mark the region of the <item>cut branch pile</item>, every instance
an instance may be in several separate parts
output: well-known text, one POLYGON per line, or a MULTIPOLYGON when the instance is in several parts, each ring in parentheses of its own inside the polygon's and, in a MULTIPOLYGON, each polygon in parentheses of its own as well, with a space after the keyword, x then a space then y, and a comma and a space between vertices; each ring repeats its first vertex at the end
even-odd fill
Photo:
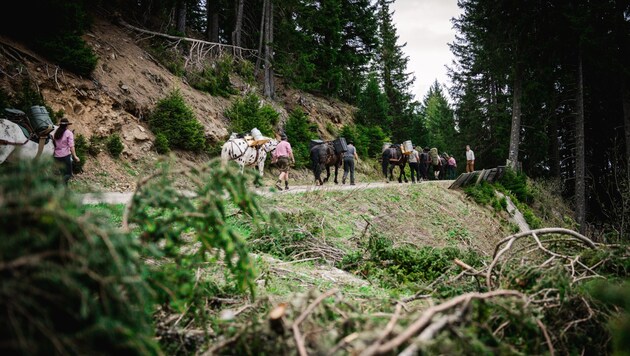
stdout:
MULTIPOLYGON (((458 353, 473 343, 487 352, 504 353, 567 353, 571 348, 585 353, 605 346, 609 339, 605 326, 609 312, 572 286, 586 280, 606 276, 600 269, 610 261, 596 261, 584 257, 589 250, 595 252, 609 247, 596 245, 589 238, 570 230, 547 227, 506 237, 497 244, 492 260, 486 267, 475 267, 456 259, 452 268, 416 296, 402 299, 392 305, 392 309, 375 312, 373 301, 344 300, 343 293, 334 289, 320 295, 311 302, 288 302, 280 305, 262 318, 261 324, 275 325, 275 335, 283 335, 277 342, 284 343, 281 350, 301 354, 336 354, 345 353, 367 355, 389 354, 414 355, 420 353, 458 353), (426 305, 426 301, 436 297, 438 288, 455 283, 479 289, 426 305), (597 330, 601 334, 597 339, 592 335, 589 343, 582 340, 587 330, 597 330), (533 281, 521 288, 518 277, 526 280, 528 272, 537 277, 533 281), (335 295, 334 301, 326 298, 335 295), (294 322, 287 322, 293 316, 294 322)), ((253 339, 260 343, 269 338, 243 333, 240 342, 251 344, 253 339)))

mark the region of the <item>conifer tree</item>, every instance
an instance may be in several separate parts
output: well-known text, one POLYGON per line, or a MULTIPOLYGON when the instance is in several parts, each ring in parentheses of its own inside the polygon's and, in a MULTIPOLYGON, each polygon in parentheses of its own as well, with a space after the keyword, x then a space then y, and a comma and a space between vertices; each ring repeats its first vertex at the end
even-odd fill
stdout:
POLYGON ((392 14, 389 7, 393 0, 378 0, 378 12, 379 34, 380 46, 376 58, 376 66, 380 75, 389 106, 389 115, 392 119, 391 133, 393 142, 401 142, 410 138, 413 116, 413 107, 412 102, 413 98, 410 89, 415 79, 411 73, 407 72, 408 57, 404 55, 403 50, 406 44, 399 45, 395 27, 393 23, 392 14))

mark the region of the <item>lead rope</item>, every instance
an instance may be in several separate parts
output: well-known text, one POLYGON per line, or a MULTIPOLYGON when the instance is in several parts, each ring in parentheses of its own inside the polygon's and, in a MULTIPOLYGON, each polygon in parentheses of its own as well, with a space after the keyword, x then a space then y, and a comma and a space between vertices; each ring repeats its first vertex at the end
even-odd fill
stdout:
POLYGON ((47 138, 46 136, 40 136, 39 139, 38 149, 35 159, 39 158, 42 152, 45 145, 45 142, 47 138))
POLYGON ((22 142, 15 142, 9 141, 2 139, 0 139, 0 145, 10 145, 17 146, 26 145, 24 144, 28 143, 29 139, 27 137, 26 141, 22 142))

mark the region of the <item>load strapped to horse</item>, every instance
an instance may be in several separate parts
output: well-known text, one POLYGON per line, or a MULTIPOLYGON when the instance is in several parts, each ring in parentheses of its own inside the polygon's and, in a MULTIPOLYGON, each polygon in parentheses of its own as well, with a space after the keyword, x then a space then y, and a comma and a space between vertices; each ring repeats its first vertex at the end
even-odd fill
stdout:
POLYGON ((406 141, 402 144, 397 144, 385 143, 382 148, 381 165, 382 163, 382 172, 387 182, 393 180, 393 170, 396 166, 400 168, 400 172, 398 180, 401 184, 403 179, 408 182, 405 171, 405 167, 407 163, 409 155, 413 152, 413 146, 411 141, 406 141))
POLYGON ((335 169, 334 183, 338 185, 338 171, 343 162, 343 155, 347 150, 347 144, 344 137, 339 137, 333 141, 311 140, 309 144, 309 148, 313 174, 314 172, 315 183, 318 185, 323 185, 323 183, 327 182, 330 176, 330 167, 334 165, 335 169), (324 169, 326 169, 327 174, 326 178, 322 179, 321 174, 324 169))
POLYGON ((43 106, 32 106, 30 109, 31 116, 27 116, 23 111, 17 109, 5 108, 4 111, 4 115, 6 119, 18 125, 23 132, 25 140, 23 141, 15 141, 0 138, 0 145, 22 146, 31 141, 38 143, 38 149, 35 158, 40 156, 44 147, 50 138, 50 135, 54 129, 54 126, 46 108, 43 106))
POLYGON ((228 141, 223 144, 221 155, 222 161, 226 163, 231 160, 236 162, 240 167, 242 173, 245 166, 257 166, 261 177, 264 172, 264 163, 268 153, 272 152, 278 146, 278 140, 263 136, 257 128, 253 128, 250 133, 244 134, 232 133, 228 141))

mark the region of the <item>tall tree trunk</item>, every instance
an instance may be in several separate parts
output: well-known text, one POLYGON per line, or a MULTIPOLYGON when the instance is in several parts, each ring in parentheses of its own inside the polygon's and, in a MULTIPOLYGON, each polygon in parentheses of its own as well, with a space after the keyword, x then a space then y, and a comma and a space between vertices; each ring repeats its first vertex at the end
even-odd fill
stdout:
POLYGON ((265 62, 264 89, 264 96, 268 98, 273 98, 274 89, 273 72, 272 64, 273 60, 273 50, 272 46, 273 38, 273 0, 267 0, 267 7, 265 25, 265 51, 264 58, 265 62))
POLYGON ((207 0, 206 7, 207 15, 207 19, 206 36, 208 41, 218 43, 219 41, 219 17, 218 0, 207 0))
POLYGON ((560 178, 560 153, 558 135, 558 118, 553 118, 549 127, 550 149, 550 166, 551 176, 555 178, 560 178))
POLYGON ((577 83, 576 102, 576 110, 575 133, 576 137, 575 158, 576 162, 575 171, 575 207, 576 221, 579 225, 579 231, 583 234, 585 230, 586 210, 585 183, 585 149, 584 114, 584 96, 583 79, 582 56, 581 51, 578 55, 577 83))
POLYGON ((625 150, 626 158, 625 160, 626 164, 626 168, 630 175, 630 89, 625 83, 622 87, 622 92, 623 114, 624 118, 625 138, 625 150))
POLYGON ((232 45, 240 47, 241 45, 241 36, 243 16, 244 6, 244 0, 238 0, 236 11, 236 18, 234 30, 232 34, 232 45))
POLYGON ((255 68, 255 76, 257 77, 261 67, 261 63, 264 39, 265 37, 265 22, 268 5, 267 4, 269 0, 263 0, 262 16, 261 17, 260 30, 259 43, 255 68))
POLYGON ((177 18, 176 25, 176 30, 180 33, 185 34, 186 32, 186 20, 187 10, 186 1, 184 0, 179 0, 177 3, 177 7, 176 14, 177 18))
POLYGON ((522 88, 522 80, 520 67, 517 63, 515 70, 514 80, 513 97, 512 120, 509 149, 508 162, 509 166, 513 169, 516 169, 518 165, 518 161, 521 125, 521 110, 522 88))

